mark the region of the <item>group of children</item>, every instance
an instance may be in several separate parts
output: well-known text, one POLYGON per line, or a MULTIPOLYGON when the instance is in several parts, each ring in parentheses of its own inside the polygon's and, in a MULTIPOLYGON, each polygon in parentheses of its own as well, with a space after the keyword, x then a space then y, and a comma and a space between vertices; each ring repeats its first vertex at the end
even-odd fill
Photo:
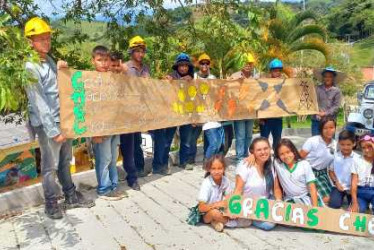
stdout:
MULTIPOLYGON (((320 134, 308 139, 299 153, 291 141, 280 138, 282 127, 280 118, 261 120, 262 137, 255 139, 249 147, 252 135, 253 120, 234 121, 237 156, 242 161, 238 164, 235 189, 230 185, 230 181, 224 176, 226 166, 222 154, 224 135, 222 124, 218 122, 207 122, 201 126, 196 124, 184 125, 179 128, 180 140, 180 167, 188 170, 192 169, 196 154, 197 141, 202 129, 204 133, 204 155, 207 174, 200 192, 198 209, 203 215, 203 221, 212 224, 219 231, 223 230, 224 225, 232 227, 253 225, 266 230, 273 229, 274 224, 243 220, 236 220, 224 217, 221 210, 227 206, 224 196, 231 192, 302 203, 315 206, 324 204, 334 208, 342 207, 347 196, 351 211, 365 212, 374 202, 374 181, 372 164, 374 160, 373 137, 365 136, 357 142, 363 153, 362 157, 352 151, 356 144, 354 135, 347 131, 342 131, 339 135, 338 147, 334 139, 336 124, 334 118, 327 116, 328 112, 321 112, 316 118, 314 126, 319 125, 320 134), (267 138, 271 132, 273 137, 274 159, 272 158, 270 144, 267 138)), ((30 129, 37 134, 41 151, 42 181, 45 199, 45 212, 50 218, 59 219, 63 216, 61 208, 58 203, 58 188, 55 178, 56 173, 65 195, 64 208, 91 207, 95 205, 94 201, 86 199, 76 189, 71 177, 70 168, 72 141, 64 136, 60 129, 60 111, 57 81, 57 69, 67 67, 67 63, 59 61, 56 65, 48 55, 51 48, 51 27, 41 19, 36 17, 29 20, 25 26, 25 34, 33 48, 40 56, 40 63, 27 63, 26 68, 38 82, 27 87, 26 91, 29 99, 30 129)), ((136 178, 150 174, 144 168, 144 162, 140 133, 133 133, 92 138, 99 197, 110 200, 119 200, 126 196, 126 192, 118 190, 118 171, 116 165, 120 147, 123 158, 123 166, 127 173, 127 184, 135 190, 141 190, 136 178)), ((128 52, 131 60, 123 64, 123 55, 118 52, 111 52, 104 46, 96 46, 92 52, 92 64, 96 71, 126 74, 141 77, 150 77, 149 68, 142 62, 146 52, 146 42, 139 35, 130 40, 128 52)), ((165 175, 170 174, 169 153, 172 141, 177 128, 173 127, 150 131, 154 142, 153 173, 165 175)), ((199 71, 195 73, 189 55, 182 53, 176 59, 172 73, 164 78, 169 80, 182 79, 215 79, 210 72, 211 58, 203 53, 198 60, 199 71)), ((234 74, 232 78, 248 78, 255 77, 253 56, 247 52, 245 65, 241 71, 234 74)), ((270 63, 271 77, 281 77, 283 66, 282 62, 276 59, 270 63)), ((336 111, 325 103, 330 113, 336 111)), ((321 93, 332 94, 326 89, 321 89, 321 93)))
POLYGON ((207 173, 201 187, 198 199, 199 203, 198 209, 204 223, 210 223, 218 231, 222 231, 224 227, 236 227, 253 225, 264 230, 270 230, 275 227, 274 223, 247 220, 247 223, 226 217, 222 212, 228 206, 225 196, 231 193, 249 196, 279 200, 295 203, 300 203, 312 206, 326 206, 336 209, 345 209, 352 212, 367 213, 371 205, 371 213, 374 214, 374 138, 368 135, 361 137, 356 143, 356 137, 352 132, 344 130, 339 133, 337 143, 334 139, 336 128, 336 123, 333 117, 326 116, 321 121, 320 134, 307 139, 299 152, 291 140, 283 138, 278 143, 274 150, 274 156, 271 155, 271 148, 268 139, 261 137, 254 139, 250 148, 250 156, 237 165, 236 173, 235 189, 225 174, 226 164, 223 157, 215 156, 208 161, 205 167, 207 173), (362 157, 354 151, 356 145, 362 150, 362 157))

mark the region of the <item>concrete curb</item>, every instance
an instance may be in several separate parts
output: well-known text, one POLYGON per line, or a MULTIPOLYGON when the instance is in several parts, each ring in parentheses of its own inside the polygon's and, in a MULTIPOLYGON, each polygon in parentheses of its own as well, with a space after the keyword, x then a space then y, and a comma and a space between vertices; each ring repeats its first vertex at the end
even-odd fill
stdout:
MULTIPOLYGON (((5 215, 14 211, 18 211, 30 207, 38 206, 44 203, 44 196, 41 182, 33 185, 0 194, 0 216, 5 215)), ((78 189, 80 185, 93 186, 93 187, 97 186, 96 176, 94 170, 90 170, 72 175, 73 180, 78 189)), ((60 188, 60 194, 62 194, 60 188)))

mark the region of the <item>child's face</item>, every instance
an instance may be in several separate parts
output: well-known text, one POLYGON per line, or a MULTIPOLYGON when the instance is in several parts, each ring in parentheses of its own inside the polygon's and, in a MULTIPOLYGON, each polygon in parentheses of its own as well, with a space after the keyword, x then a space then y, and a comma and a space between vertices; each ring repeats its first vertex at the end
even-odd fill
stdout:
POLYGON ((200 72, 204 73, 208 73, 208 72, 210 68, 210 62, 206 60, 204 60, 199 63, 199 68, 200 72))
POLYGON ((110 65, 109 71, 110 70, 112 72, 116 73, 120 73, 122 70, 121 65, 121 61, 119 60, 111 60, 110 65))
POLYGON ((109 56, 107 55, 95 55, 92 59, 92 63, 94 66, 96 71, 101 72, 107 72, 109 69, 109 62, 110 64, 109 56))
POLYGON ((324 126, 322 130, 322 136, 326 139, 332 139, 335 133, 336 128, 334 122, 332 121, 328 121, 324 126))
POLYGON ((256 160, 256 162, 260 163, 264 163, 269 160, 271 151, 270 147, 268 143, 264 141, 258 141, 254 146, 253 150, 253 154, 256 160))
POLYGON ((224 174, 224 166, 219 160, 215 160, 212 164, 209 170, 211 177, 212 175, 213 180, 217 180, 217 181, 221 180, 224 174))
POLYGON ((50 33, 43 33, 45 34, 35 35, 30 37, 31 45, 35 51, 39 53, 40 54, 45 55, 50 51, 51 47, 51 37, 50 33))
POLYGON ((348 156, 351 155, 352 152, 355 145, 355 143, 348 139, 344 140, 339 140, 339 147, 341 152, 344 156, 348 156))
POLYGON ((272 70, 271 71, 271 78, 280 78, 281 76, 282 70, 280 69, 274 69, 272 70))
POLYGON ((187 63, 183 63, 178 65, 178 70, 179 74, 183 76, 188 74, 189 67, 187 63))
POLYGON ((360 143, 362 150, 364 158, 365 157, 369 158, 373 158, 374 154, 374 152, 373 145, 371 141, 363 141, 360 143))
POLYGON ((285 146, 281 146, 278 153, 280 158, 282 162, 287 163, 285 164, 290 165, 294 164, 295 160, 295 155, 291 150, 289 147, 285 146))
POLYGON ((131 54, 132 60, 136 61, 137 62, 142 62, 145 56, 145 49, 140 47, 139 48, 135 48, 132 52, 131 54))

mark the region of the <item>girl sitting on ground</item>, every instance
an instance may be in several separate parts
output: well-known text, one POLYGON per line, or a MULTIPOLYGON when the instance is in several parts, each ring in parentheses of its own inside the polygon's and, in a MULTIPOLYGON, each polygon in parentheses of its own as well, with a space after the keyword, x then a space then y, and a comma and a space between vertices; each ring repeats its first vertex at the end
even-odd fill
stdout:
POLYGON ((285 195, 285 201, 289 202, 305 204, 311 206, 318 206, 318 197, 316 185, 315 186, 316 178, 308 161, 302 159, 294 144, 288 139, 281 139, 275 150, 275 155, 274 166, 276 174, 275 181, 275 187, 278 181, 285 195))
POLYGON ((366 213, 369 207, 369 204, 371 204, 372 214, 374 214, 374 168, 373 164, 374 160, 374 138, 368 135, 366 135, 360 139, 359 144, 363 152, 363 156, 361 164, 354 164, 351 170, 352 174, 351 182, 352 210, 354 212, 366 213))
POLYGON ((211 224, 216 231, 222 232, 225 226, 230 227, 242 227, 247 226, 248 222, 242 219, 233 220, 228 217, 223 215, 223 211, 227 206, 227 201, 223 198, 227 195, 231 193, 232 187, 230 180, 225 176, 226 162, 225 164, 224 156, 220 155, 214 155, 207 161, 205 166, 206 172, 205 178, 201 186, 198 198, 199 204, 198 209, 202 216, 203 222, 207 224, 211 224))

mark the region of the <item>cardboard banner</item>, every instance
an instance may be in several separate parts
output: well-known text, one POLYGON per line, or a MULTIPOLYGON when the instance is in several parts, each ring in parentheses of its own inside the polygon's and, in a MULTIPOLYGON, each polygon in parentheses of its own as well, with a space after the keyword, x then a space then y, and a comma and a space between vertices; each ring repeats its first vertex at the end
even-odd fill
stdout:
POLYGON ((58 77, 59 92, 61 107, 61 127, 64 134, 69 138, 78 137, 86 137, 117 134, 151 130, 188 124, 205 122, 277 117, 314 114, 318 112, 318 108, 314 85, 309 79, 280 79, 218 80, 194 80, 189 82, 177 80, 173 81, 141 78, 119 74, 69 70, 59 70, 58 77))
POLYGON ((313 229, 317 229, 334 232, 348 234, 363 236, 374 236, 374 215, 347 212, 339 209, 334 209, 323 207, 311 207, 306 205, 283 202, 277 202, 273 200, 261 199, 245 197, 238 195, 233 195, 228 198, 229 203, 226 214, 232 216, 237 216, 250 219, 271 222, 291 226, 313 229))

